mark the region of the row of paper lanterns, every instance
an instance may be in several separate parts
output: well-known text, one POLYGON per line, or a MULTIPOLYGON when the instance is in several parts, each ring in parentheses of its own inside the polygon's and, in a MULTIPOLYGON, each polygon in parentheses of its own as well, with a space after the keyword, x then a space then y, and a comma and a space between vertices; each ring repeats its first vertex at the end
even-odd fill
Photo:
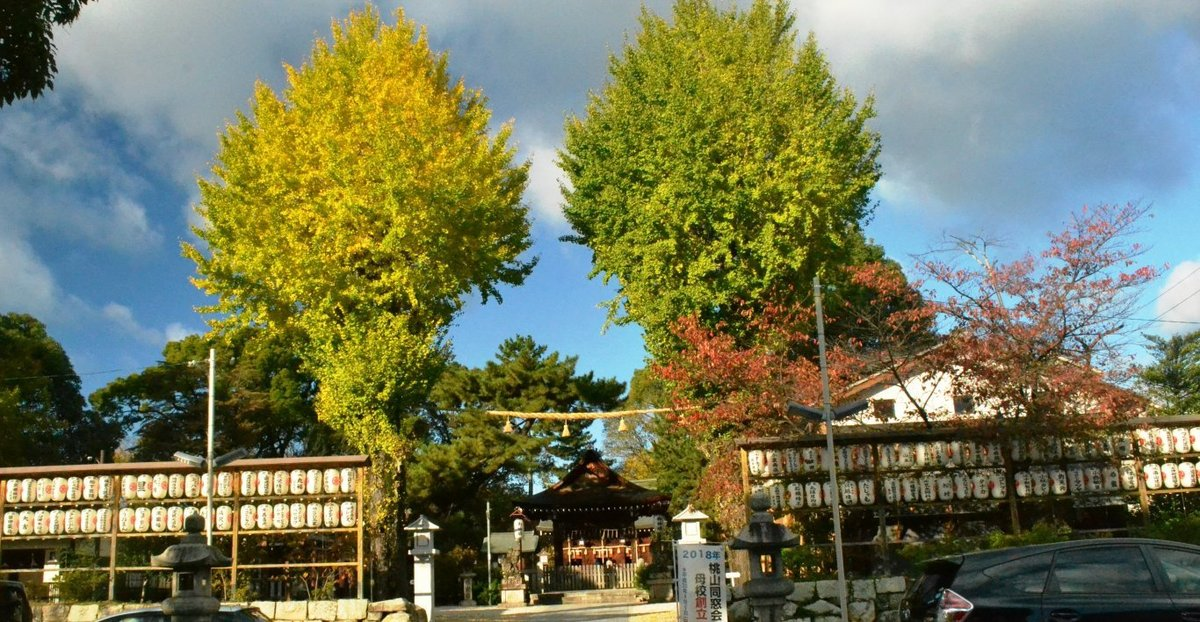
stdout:
MULTIPOLYGON (((1011 441, 1010 457, 1017 462, 1053 462, 1063 460, 1084 460, 1132 456, 1135 448, 1142 456, 1200 453, 1200 427, 1186 428, 1149 428, 1086 441, 1053 438, 1011 441)), ((1002 445, 997 442, 939 441, 900 443, 883 443, 878 445, 878 461, 881 470, 948 467, 986 467, 1003 465, 1002 445)), ((747 454, 748 469, 753 477, 772 477, 793 474, 809 473, 828 468, 827 451, 822 447, 749 450, 747 454)), ((871 444, 838 446, 834 450, 836 468, 845 472, 868 472, 874 467, 875 457, 871 444)))
MULTIPOLYGON (((357 509, 355 501, 342 502, 242 505, 238 511, 239 526, 243 531, 318 528, 354 527, 357 521, 357 509)), ((62 535, 108 533, 111 528, 111 509, 74 508, 65 510, 29 510, 4 512, 3 535, 8 536, 21 536, 62 535)), ((123 507, 118 513, 118 529, 119 533, 178 532, 182 530, 184 519, 191 514, 209 515, 206 507, 160 506, 123 507)), ((234 509, 228 505, 216 506, 214 528, 219 531, 231 531, 234 518, 234 509)))
MULTIPOLYGON (((114 481, 119 483, 122 498, 133 499, 199 498, 208 496, 209 475, 196 473, 148 474, 137 475, 69 477, 10 479, 5 482, 5 502, 10 503, 32 503, 107 500, 112 498, 114 481)), ((243 471, 239 474, 240 491, 243 496, 265 496, 335 494, 350 494, 355 490, 355 470, 351 468, 311 469, 243 471)), ((232 472, 219 472, 216 478, 217 484, 214 496, 229 497, 233 495, 235 476, 232 472)))
MULTIPOLYGON (((1007 495, 1007 484, 1002 469, 992 468, 915 474, 883 477, 880 482, 885 503, 1004 499, 1007 495)), ((1138 489, 1139 474, 1135 462, 1126 459, 1119 466, 1110 464, 1082 464, 1048 468, 1036 467, 1014 473, 1014 493, 1020 497, 1133 491, 1138 489)), ((815 481, 786 483, 766 480, 754 488, 766 491, 774 507, 795 509, 826 507, 832 504, 829 482, 815 481)), ((1200 484, 1200 468, 1195 463, 1185 461, 1144 464, 1141 475, 1148 490, 1196 488, 1200 484)), ((875 480, 865 479, 846 479, 839 482, 839 502, 844 505, 872 505, 876 502, 875 480)))

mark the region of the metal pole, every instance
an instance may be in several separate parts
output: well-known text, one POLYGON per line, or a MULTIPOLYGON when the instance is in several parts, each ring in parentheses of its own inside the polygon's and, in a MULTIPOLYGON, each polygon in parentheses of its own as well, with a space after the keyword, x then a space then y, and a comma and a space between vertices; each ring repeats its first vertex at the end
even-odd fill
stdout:
POLYGON ((206 528, 206 539, 208 545, 212 546, 212 526, 214 521, 213 510, 213 490, 215 486, 213 467, 213 444, 215 405, 215 348, 210 348, 209 359, 208 394, 207 423, 207 455, 206 459, 208 482, 206 500, 207 507, 206 528))
POLYGON ((490 591, 492 579, 492 556, 490 524, 491 509, 490 500, 486 502, 485 526, 486 525, 487 562, 486 564, 487 570, 488 592, 488 604, 493 605, 491 591, 490 591))
POLYGON ((819 276, 813 278, 818 336, 820 371, 827 446, 828 467, 835 542, 834 542, 840 603, 839 608, 842 622, 848 622, 848 602, 844 566, 840 510, 840 491, 838 485, 836 471, 836 456, 834 452, 833 425, 834 418, 832 409, 827 366, 821 291, 819 276))

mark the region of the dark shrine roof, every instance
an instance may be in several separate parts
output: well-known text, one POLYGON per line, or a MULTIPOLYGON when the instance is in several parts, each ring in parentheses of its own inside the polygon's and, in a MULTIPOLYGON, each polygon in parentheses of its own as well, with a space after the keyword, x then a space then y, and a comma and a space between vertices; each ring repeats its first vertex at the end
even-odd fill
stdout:
POLYGON ((522 499, 516 504, 532 519, 581 518, 586 514, 599 515, 648 516, 667 513, 670 500, 669 495, 633 484, 611 469, 601 458, 598 452, 590 450, 583 455, 578 463, 556 484, 537 494, 522 499))

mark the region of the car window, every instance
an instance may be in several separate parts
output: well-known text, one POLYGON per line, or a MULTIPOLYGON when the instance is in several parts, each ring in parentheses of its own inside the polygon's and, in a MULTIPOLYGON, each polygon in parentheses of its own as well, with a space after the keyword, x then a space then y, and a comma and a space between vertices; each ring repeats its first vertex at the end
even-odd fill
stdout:
POLYGON ((1065 594, 1097 594, 1112 593, 1118 590, 1124 593, 1150 593, 1155 591, 1153 577, 1141 551, 1137 546, 1096 546, 1057 552, 1053 571, 1058 590, 1065 594))
POLYGON ((1172 548, 1158 547, 1153 547, 1168 580, 1168 588, 1171 592, 1194 594, 1200 594, 1200 555, 1194 552, 1172 548))
POLYGON ((1052 551, 1024 557, 995 565, 985 569, 980 573, 988 579, 988 590, 995 593, 1008 593, 1039 594, 1044 591, 1053 556, 1052 551))

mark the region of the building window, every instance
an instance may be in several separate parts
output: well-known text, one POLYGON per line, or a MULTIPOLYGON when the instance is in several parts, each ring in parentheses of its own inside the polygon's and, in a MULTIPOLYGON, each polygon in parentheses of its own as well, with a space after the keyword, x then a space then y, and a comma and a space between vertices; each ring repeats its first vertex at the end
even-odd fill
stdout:
POLYGON ((889 421, 895 417, 895 400, 889 399, 879 399, 871 401, 872 414, 881 421, 889 421))
POLYGON ((954 400, 954 410, 956 415, 970 414, 975 412, 975 401, 973 396, 967 395, 955 395, 954 400))

